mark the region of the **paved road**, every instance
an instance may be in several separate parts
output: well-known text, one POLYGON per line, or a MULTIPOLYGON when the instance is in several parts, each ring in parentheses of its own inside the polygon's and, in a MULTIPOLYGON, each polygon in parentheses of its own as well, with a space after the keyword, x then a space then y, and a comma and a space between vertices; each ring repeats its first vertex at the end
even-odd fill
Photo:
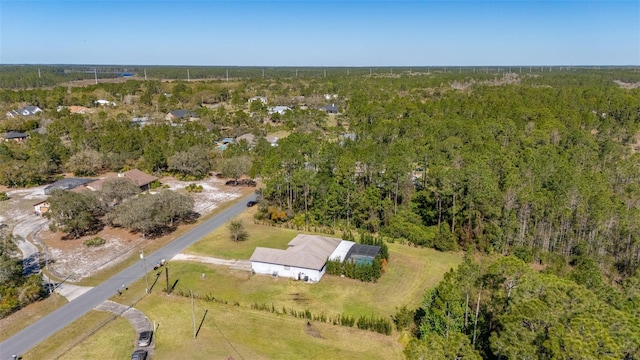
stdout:
MULTIPOLYGON (((138 262, 93 288, 69 303, 21 331, 0 344, 0 360, 11 359, 13 354, 23 354, 83 315, 114 295, 123 285, 128 286, 144 276, 142 261, 138 262)), ((243 198, 226 210, 173 241, 164 247, 151 254, 145 254, 147 270, 152 270, 153 265, 162 259, 170 259, 183 250, 246 209, 246 201, 255 200, 256 196, 252 194, 243 198)))

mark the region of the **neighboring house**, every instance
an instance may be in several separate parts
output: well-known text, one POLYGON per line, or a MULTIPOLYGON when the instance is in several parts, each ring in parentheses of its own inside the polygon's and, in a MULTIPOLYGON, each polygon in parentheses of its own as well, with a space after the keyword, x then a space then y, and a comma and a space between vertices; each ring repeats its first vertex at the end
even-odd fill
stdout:
POLYGON ((116 103, 111 101, 100 99, 99 99, 94 102, 96 105, 103 106, 111 106, 115 107, 116 105, 116 103))
POLYGON ((253 273, 290 278, 312 282, 320 281, 325 272, 327 259, 336 260, 347 259, 349 250, 353 247, 355 243, 339 239, 313 235, 299 234, 288 245, 286 250, 257 247, 250 259, 253 273))
POLYGON ((272 136, 266 136, 265 139, 269 142, 271 146, 275 147, 278 146, 278 137, 272 136))
POLYGON ((158 178, 152 175, 147 174, 137 169, 133 169, 123 173, 119 173, 118 176, 128 178, 132 180, 140 187, 141 191, 145 191, 150 189, 150 184, 154 181, 158 180, 158 178))
POLYGON ((169 121, 173 121, 178 119, 193 120, 197 118, 195 113, 192 112, 187 110, 182 109, 180 110, 174 110, 170 112, 165 116, 165 120, 169 121))
POLYGON ((326 112, 328 114, 338 114, 338 108, 335 104, 331 104, 319 108, 319 110, 326 112))
POLYGON ((262 96, 256 96, 249 98, 248 101, 249 104, 253 102, 254 101, 259 101, 263 103, 263 104, 267 104, 267 98, 262 96))
POLYGON ((244 134, 236 138, 236 142, 240 143, 242 140, 246 141, 249 145, 253 145, 255 140, 255 135, 254 135, 250 133, 246 133, 248 134, 244 134))
POLYGON ((28 106, 15 110, 10 111, 6 113, 6 117, 13 118, 19 116, 30 116, 42 112, 42 111, 39 107, 35 106, 28 106))
POLYGON ((55 182, 49 185, 44 188, 44 194, 48 195, 55 190, 59 189, 68 191, 73 190, 77 188, 83 187, 90 183, 94 181, 94 179, 78 178, 66 178, 55 182))
POLYGON ((339 141, 340 145, 344 145, 346 141, 356 141, 357 137, 358 136, 354 133, 344 133, 339 136, 339 141))
POLYGON ((5 141, 11 141, 22 142, 26 139, 28 135, 24 133, 14 131, 10 131, 2 135, 2 139, 5 141))
POLYGON ((49 206, 50 206, 47 200, 43 200, 33 205, 34 207, 34 214, 40 216, 42 216, 49 211, 49 206))
POLYGON ((290 107, 286 106, 273 106, 268 108, 268 114, 272 114, 277 113, 281 115, 285 114, 287 111, 291 111, 292 110, 290 107))
POLYGON ((132 123, 141 127, 146 125, 149 120, 150 119, 146 116, 142 116, 144 117, 133 117, 131 120, 132 123))
POLYGON ((83 106, 69 106, 66 108, 68 108, 71 114, 89 114, 94 112, 94 110, 83 106))
POLYGON ((231 138, 227 137, 229 138, 224 138, 216 142, 216 148, 219 150, 226 150, 227 146, 235 142, 235 138, 231 138))
MULTIPOLYGON (((154 181, 159 179, 154 176, 145 173, 137 169, 133 169, 128 171, 119 173, 118 172, 117 177, 122 177, 127 178, 131 180, 138 185, 141 191, 146 191, 150 189, 150 184, 154 181)), ((106 177, 93 182, 88 186, 91 190, 98 191, 102 190, 102 186, 106 180, 115 177, 106 177)))

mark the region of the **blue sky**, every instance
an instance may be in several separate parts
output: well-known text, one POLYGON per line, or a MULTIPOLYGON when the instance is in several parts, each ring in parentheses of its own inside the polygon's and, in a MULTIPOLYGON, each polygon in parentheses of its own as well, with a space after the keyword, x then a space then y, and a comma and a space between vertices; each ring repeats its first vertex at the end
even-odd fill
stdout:
POLYGON ((0 0, 0 64, 90 64, 157 65, 266 66, 463 66, 486 65, 640 65, 640 1, 556 1, 202 1, 110 1, 106 0, 64 1, 28 1, 0 0))

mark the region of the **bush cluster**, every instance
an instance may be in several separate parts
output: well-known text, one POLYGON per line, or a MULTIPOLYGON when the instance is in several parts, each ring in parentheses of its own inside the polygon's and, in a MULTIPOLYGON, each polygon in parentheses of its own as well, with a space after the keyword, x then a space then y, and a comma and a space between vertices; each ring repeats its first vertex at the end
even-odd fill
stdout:
POLYGON ((90 239, 88 239, 83 241, 83 245, 89 247, 96 247, 104 245, 106 242, 106 240, 100 237, 94 237, 90 239))

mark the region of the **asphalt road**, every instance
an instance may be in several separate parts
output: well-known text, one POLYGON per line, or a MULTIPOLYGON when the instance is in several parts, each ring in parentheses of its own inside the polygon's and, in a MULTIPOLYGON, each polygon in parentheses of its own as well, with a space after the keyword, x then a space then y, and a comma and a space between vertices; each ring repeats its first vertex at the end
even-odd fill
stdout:
MULTIPOLYGON (((0 344, 0 360, 10 360, 14 354, 18 355, 23 354, 82 316, 104 301, 114 296, 123 285, 127 286, 144 277, 143 262, 139 261, 134 264, 55 311, 33 324, 29 326, 0 344)), ((227 209, 153 253, 145 255, 147 271, 153 271, 153 265, 162 259, 169 259, 245 210, 247 201, 255 200, 256 196, 252 194, 243 198, 227 209)))

